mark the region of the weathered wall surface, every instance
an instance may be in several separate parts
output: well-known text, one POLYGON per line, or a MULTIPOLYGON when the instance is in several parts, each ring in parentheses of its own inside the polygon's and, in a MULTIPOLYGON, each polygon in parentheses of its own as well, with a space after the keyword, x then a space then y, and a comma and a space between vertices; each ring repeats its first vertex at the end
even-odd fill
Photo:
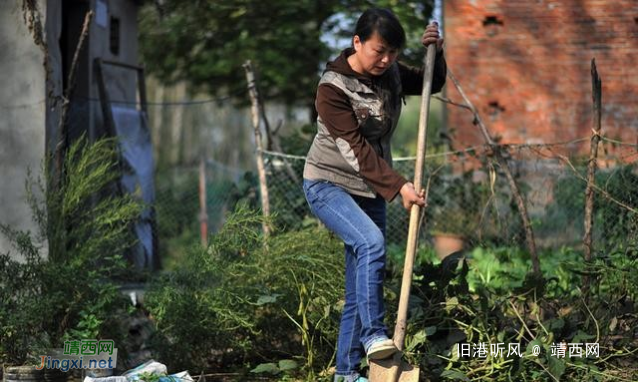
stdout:
MULTIPOLYGON (((20 1, 1 1, 0 6, 0 69, 0 133, 0 223, 7 224, 15 229, 26 230, 35 230, 35 225, 31 219, 31 213, 25 200, 25 181, 28 169, 36 176, 40 175, 45 149, 46 87, 43 65, 44 52, 36 45, 23 19, 20 1)), ((4 236, 0 235, 0 253, 15 252, 4 236)), ((40 1, 40 11, 45 12, 45 1, 40 1)))
MULTIPOLYGON (((595 57, 599 73, 603 82, 603 133, 617 139, 635 143, 638 130, 638 115, 635 110, 638 100, 638 75, 634 72, 638 61, 638 2, 631 0, 566 0, 558 1, 536 0, 445 0, 444 4, 446 55, 450 67, 494 134, 502 136, 504 142, 548 142, 568 140, 588 136, 591 132, 591 95, 590 62, 595 57)), ((454 143, 456 147, 483 143, 468 111, 448 106, 448 127, 456 131, 454 143)), ((461 99, 450 82, 447 87, 449 97, 455 100, 461 99)))

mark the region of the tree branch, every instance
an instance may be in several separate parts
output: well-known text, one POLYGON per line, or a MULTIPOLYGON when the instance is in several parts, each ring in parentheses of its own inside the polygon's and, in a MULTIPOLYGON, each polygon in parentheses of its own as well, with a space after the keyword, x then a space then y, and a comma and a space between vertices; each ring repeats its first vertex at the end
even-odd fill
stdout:
POLYGON ((516 203, 525 229, 526 239, 532 262, 533 272, 537 274, 541 274, 540 267, 540 262, 537 253, 533 230, 531 224, 525 202, 515 179, 503 154, 501 147, 494 142, 480 116, 477 110, 466 95, 453 73, 448 68, 448 76, 452 81, 467 105, 474 115, 474 124, 478 126, 487 144, 492 148, 495 157, 504 172, 516 203))

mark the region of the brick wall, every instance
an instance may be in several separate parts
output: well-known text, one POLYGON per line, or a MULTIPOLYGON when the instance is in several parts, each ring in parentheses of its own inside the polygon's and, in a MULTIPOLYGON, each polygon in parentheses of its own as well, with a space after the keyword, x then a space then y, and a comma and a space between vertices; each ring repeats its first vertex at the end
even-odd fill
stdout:
MULTIPOLYGON (((449 66, 495 136, 501 136, 506 143, 563 141, 587 136, 591 131, 591 86, 590 61, 594 56, 603 85, 603 133, 614 138, 636 143, 638 128, 638 0, 563 0, 559 1, 535 0, 444 0, 446 55, 449 66)), ((468 111, 447 106, 447 127, 454 133, 453 144, 456 148, 483 142, 468 111)), ((448 80, 447 97, 457 101, 462 101, 452 83, 448 80)))

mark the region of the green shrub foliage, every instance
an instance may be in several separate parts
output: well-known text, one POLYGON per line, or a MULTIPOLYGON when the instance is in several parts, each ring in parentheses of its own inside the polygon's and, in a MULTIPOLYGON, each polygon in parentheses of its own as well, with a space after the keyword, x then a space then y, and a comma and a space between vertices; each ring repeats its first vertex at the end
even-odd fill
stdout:
MULTIPOLYGON (((583 263, 582 252, 569 248, 541 252, 542 278, 532 275, 529 255, 521 249, 506 247, 483 247, 452 255, 440 262, 431 249, 421 248, 416 259, 404 355, 409 362, 420 366, 422 380, 549 381, 570 379, 579 381, 636 380, 636 347, 634 329, 637 323, 634 307, 636 296, 636 248, 629 247, 583 263), (583 357, 562 357, 552 354, 560 343, 582 343, 583 357), (585 356, 585 343, 598 343, 599 357, 585 356), (458 350, 461 343, 471 346, 472 357, 460 357, 458 350), (520 344, 520 356, 506 355, 510 344, 520 344), (490 346, 500 344, 506 351, 500 355, 490 355, 490 346), (474 353, 481 343, 488 349, 483 358, 474 353), (584 288, 583 278, 586 274, 590 279, 590 288, 584 288), (541 354, 533 354, 536 345, 541 354)), ((343 289, 343 245, 324 229, 312 228, 275 234, 265 241, 261 235, 261 217, 242 206, 229 218, 222 231, 212 237, 210 247, 193 251, 175 271, 156 279, 146 299, 158 329, 154 349, 159 352, 159 358, 173 369, 186 368, 195 373, 224 370, 264 375, 280 380, 331 381, 343 289)), ((387 303, 387 323, 391 331, 395 322, 403 264, 403 252, 390 245, 385 295, 387 303)))
POLYGON ((122 254, 135 242, 129 227, 140 214, 142 206, 130 196, 121 196, 114 192, 114 183, 118 177, 115 140, 101 140, 89 145, 85 139, 80 139, 71 146, 65 158, 59 180, 54 183, 51 177, 47 177, 46 188, 42 179, 28 178, 26 182, 27 198, 39 230, 35 233, 19 231, 7 225, 0 225, 0 231, 13 242, 14 252, 0 255, 0 360, 13 365, 39 361, 38 356, 53 348, 62 348, 66 339, 107 339, 120 340, 123 335, 117 320, 117 312, 126 310, 126 301, 112 280, 123 275, 126 265, 122 254), (45 237, 49 248, 45 255, 45 237))
POLYGON ((210 368, 227 368, 231 365, 251 364, 286 360, 285 365, 298 364, 311 376, 317 369, 329 364, 333 354, 342 303, 343 285, 343 245, 324 230, 315 228, 275 234, 265 242, 261 234, 261 216, 241 203, 219 233, 211 237, 209 248, 193 249, 181 266, 173 272, 157 278, 146 296, 146 304, 156 322, 158 331, 154 343, 160 359, 172 368, 198 371, 210 368))

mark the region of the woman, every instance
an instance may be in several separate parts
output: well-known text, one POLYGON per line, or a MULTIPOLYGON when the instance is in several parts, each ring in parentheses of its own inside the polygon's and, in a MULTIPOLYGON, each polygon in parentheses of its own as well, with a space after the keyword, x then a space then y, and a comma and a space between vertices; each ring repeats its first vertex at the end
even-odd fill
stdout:
MULTIPOLYGON (((405 32, 395 15, 387 9, 369 9, 359 17, 351 47, 344 50, 338 58, 328 63, 318 86, 316 101, 318 131, 307 156, 304 172, 304 192, 313 214, 345 242, 345 299, 337 345, 335 381, 365 381, 358 373, 361 358, 378 359, 389 357, 397 350, 387 333, 384 323, 383 281, 385 268, 385 237, 386 201, 391 201, 400 193, 404 208, 409 210, 413 204, 424 206, 424 191, 416 191, 413 184, 392 169, 390 139, 399 119, 403 96, 422 94, 423 72, 395 61, 405 42, 405 32)), ((432 89, 433 93, 440 91, 445 81, 446 67, 437 23, 427 26, 422 37, 422 45, 436 44, 437 52, 432 89)))

